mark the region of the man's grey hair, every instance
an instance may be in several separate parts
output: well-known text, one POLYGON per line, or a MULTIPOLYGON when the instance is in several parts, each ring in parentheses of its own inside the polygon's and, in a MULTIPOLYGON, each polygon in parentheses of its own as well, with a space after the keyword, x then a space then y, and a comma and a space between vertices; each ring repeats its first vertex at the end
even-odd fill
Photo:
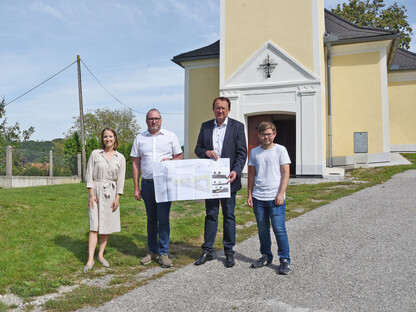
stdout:
POLYGON ((153 108, 149 110, 146 114, 146 119, 148 119, 148 114, 153 111, 159 112, 158 113, 161 118, 161 114, 159 110, 155 108, 153 108))

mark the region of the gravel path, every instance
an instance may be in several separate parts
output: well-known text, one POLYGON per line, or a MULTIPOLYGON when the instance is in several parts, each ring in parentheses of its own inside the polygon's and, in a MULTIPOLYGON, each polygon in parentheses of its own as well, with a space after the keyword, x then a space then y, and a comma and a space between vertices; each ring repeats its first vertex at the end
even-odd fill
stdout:
POLYGON ((267 311, 412 311, 416 311, 416 245, 415 240, 416 218, 416 170, 395 175, 391 180, 340 199, 287 222, 288 233, 291 246, 292 271, 287 277, 276 274, 278 259, 271 266, 258 269, 249 269, 250 263, 259 256, 259 245, 257 235, 236 246, 236 266, 230 269, 223 267, 223 253, 217 253, 216 259, 200 267, 189 265, 164 276, 111 301, 99 308, 86 308, 79 311, 267 311))

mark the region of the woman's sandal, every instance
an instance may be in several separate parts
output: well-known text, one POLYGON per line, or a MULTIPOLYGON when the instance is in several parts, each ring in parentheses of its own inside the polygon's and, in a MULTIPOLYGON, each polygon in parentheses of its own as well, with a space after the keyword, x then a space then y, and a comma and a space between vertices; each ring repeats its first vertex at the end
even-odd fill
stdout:
POLYGON ((87 273, 87 272, 91 271, 94 265, 94 261, 91 266, 87 264, 84 266, 83 273, 87 273))
POLYGON ((98 258, 97 256, 97 261, 103 266, 107 268, 111 266, 109 265, 108 261, 103 258, 103 260, 98 259, 98 258))

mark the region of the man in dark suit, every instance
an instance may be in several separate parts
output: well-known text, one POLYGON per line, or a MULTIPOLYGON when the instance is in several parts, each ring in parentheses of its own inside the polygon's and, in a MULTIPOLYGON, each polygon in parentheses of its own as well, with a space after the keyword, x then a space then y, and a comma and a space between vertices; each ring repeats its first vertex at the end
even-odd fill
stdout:
POLYGON ((229 99, 225 97, 218 97, 213 102, 213 110, 215 119, 202 123, 195 150, 195 154, 200 158, 209 158, 217 160, 219 158, 230 158, 230 173, 228 177, 231 188, 231 198, 209 199, 205 200, 206 212, 204 234, 204 242, 202 246, 203 252, 201 256, 196 260, 195 265, 201 265, 213 259, 214 248, 213 247, 217 232, 218 224, 219 204, 221 204, 223 215, 223 238, 224 252, 226 257, 225 266, 230 267, 234 266, 234 253, 233 248, 235 244, 236 230, 235 216, 234 213, 236 198, 236 192, 241 189, 241 174, 245 164, 247 156, 247 148, 244 129, 244 125, 240 122, 227 117, 231 108, 231 104, 229 99))

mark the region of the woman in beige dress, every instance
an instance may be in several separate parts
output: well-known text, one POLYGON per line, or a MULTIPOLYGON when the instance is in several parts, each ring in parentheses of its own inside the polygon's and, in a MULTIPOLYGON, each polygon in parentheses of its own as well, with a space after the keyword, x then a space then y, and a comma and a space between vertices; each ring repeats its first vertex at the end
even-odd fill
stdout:
POLYGON ((102 131, 101 138, 101 148, 92 152, 88 161, 86 177, 86 186, 89 191, 89 202, 88 200, 90 227, 88 252, 89 251, 88 261, 84 268, 83 272, 85 273, 91 270, 94 265, 94 255, 98 240, 98 234, 100 234, 99 251, 97 257, 97 261, 105 267, 109 267, 109 263, 104 258, 104 251, 108 241, 109 234, 121 231, 119 201, 120 197, 123 193, 125 178, 125 157, 115 149, 119 146, 115 130, 110 128, 106 128, 102 131))

